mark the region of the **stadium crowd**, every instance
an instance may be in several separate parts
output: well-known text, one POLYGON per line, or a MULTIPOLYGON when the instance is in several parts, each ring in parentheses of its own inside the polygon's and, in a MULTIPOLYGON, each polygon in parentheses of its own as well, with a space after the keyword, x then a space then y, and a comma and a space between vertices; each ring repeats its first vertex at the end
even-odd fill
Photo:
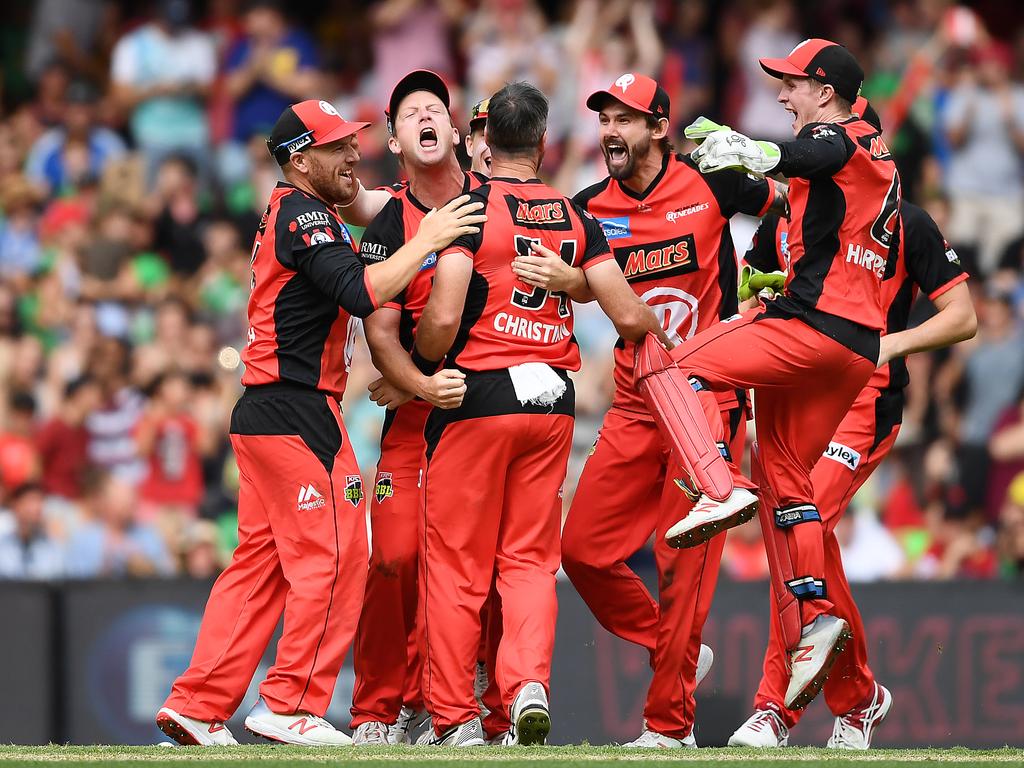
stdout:
MULTIPOLYGON (((43 0, 7 12, 0 124, 0 578, 46 579, 217 573, 234 544, 237 473, 227 437, 228 415, 238 394, 251 238, 279 172, 263 141, 283 107, 299 99, 329 97, 346 118, 375 122, 360 138, 364 186, 393 182, 400 172, 387 150, 383 110, 391 86, 408 70, 426 66, 455 84, 453 110, 464 130, 469 106, 510 80, 528 79, 552 98, 546 171, 553 185, 570 194, 605 175, 593 117, 581 100, 623 70, 651 73, 670 91, 677 148, 686 149, 681 128, 703 113, 755 136, 787 138, 790 118, 775 102, 778 85, 757 69, 757 56, 784 55, 805 36, 826 36, 848 45, 870 73, 863 92, 882 113, 909 198, 929 210, 970 270, 979 323, 978 338, 946 351, 912 357, 908 403, 896 451, 858 496, 840 531, 850 580, 1020 577, 1024 572, 1024 28, 1008 3, 975 2, 977 15, 951 13, 945 0, 841 0, 812 4, 791 0, 699 1, 380 0, 370 5, 342 0, 302 3, 166 0, 150 3, 43 0)), ((610 398, 613 331, 602 315, 583 306, 575 329, 585 360, 577 385, 577 424, 568 485, 575 480, 610 398)), ((372 486, 382 412, 364 394, 376 374, 360 344, 348 388, 346 419, 368 487, 372 486)), ((723 563, 734 580, 768 577, 756 520, 730 532, 723 563)))

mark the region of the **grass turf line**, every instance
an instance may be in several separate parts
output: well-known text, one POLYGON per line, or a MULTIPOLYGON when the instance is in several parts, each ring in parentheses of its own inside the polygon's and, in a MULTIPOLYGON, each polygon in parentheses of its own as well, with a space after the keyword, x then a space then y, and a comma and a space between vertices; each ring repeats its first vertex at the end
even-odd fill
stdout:
POLYGON ((101 746, 93 747, 51 745, 40 747, 0 746, 0 766, 51 766, 55 763, 83 763, 126 766, 143 762, 180 768, 183 760, 222 764, 255 762, 274 768, 293 768, 321 763, 340 763, 349 768, 380 768, 382 762, 429 765, 458 764, 460 768, 473 768, 499 764, 504 768, 524 768, 542 763, 559 766, 628 765, 640 762, 680 762, 695 766, 733 764, 753 767, 829 763, 833 765, 863 763, 879 768, 926 762, 929 767, 983 765, 1024 764, 1024 750, 1012 748, 998 750, 942 749, 875 750, 850 753, 818 748, 789 748, 782 750, 730 749, 679 750, 626 750, 621 748, 588 746, 468 749, 409 747, 339 748, 316 749, 274 745, 257 745, 216 748, 189 748, 101 746))

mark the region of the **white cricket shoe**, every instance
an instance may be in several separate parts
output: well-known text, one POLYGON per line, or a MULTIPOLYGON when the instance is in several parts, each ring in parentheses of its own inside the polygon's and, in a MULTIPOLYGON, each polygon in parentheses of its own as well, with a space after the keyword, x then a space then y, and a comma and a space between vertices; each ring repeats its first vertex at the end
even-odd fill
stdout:
POLYGON ((497 734, 493 737, 487 740, 487 746, 503 746, 507 737, 508 731, 502 731, 497 734))
POLYGON ((766 709, 759 709, 745 722, 740 726, 728 740, 728 746, 733 747, 776 748, 788 746, 789 730, 776 712, 766 709))
POLYGON ((389 745, 389 725, 380 721, 368 721, 358 725, 352 737, 352 744, 356 746, 364 746, 385 745, 389 745))
POLYGON ((696 686, 699 686, 710 670, 714 661, 714 654, 711 648, 704 644, 700 644, 695 676, 696 686))
POLYGON ((429 732, 433 738, 427 743, 431 746, 473 747, 482 746, 487 746, 487 739, 480 718, 476 717, 466 722, 448 729, 445 733, 438 736, 433 734, 433 728, 429 732))
POLYGON ((641 735, 633 741, 622 745, 627 748, 664 749, 696 748, 696 743, 692 731, 686 738, 682 740, 667 736, 645 728, 641 735))
POLYGON ((484 717, 490 712, 483 701, 483 697, 489 685, 489 678, 486 663, 477 661, 474 682, 474 694, 482 717, 484 717))
POLYGON ((244 720, 244 726, 250 733, 277 742, 305 746, 350 746, 353 740, 324 719, 306 712, 298 712, 290 714, 278 714, 269 709, 261 696, 244 720))
POLYGON ((513 702, 510 728, 504 740, 504 746, 520 745, 525 746, 544 745, 551 727, 548 699, 543 685, 538 682, 528 682, 522 686, 513 702))
POLYGON ((156 715, 156 723, 162 732, 180 745, 187 746, 229 746, 239 744, 223 722, 215 721, 210 722, 198 720, 181 714, 167 707, 162 707, 156 715))
MULTIPOLYGON (((429 713, 425 710, 417 710, 407 706, 402 706, 396 722, 389 729, 389 743, 393 745, 398 744, 413 744, 413 734, 419 728, 426 725, 425 729, 419 736, 424 739, 423 743, 432 736, 431 719, 429 713)), ((422 743, 417 739, 416 744, 422 743)))
POLYGON ((668 529, 665 535, 666 540, 671 547, 679 549, 697 546, 707 541, 722 531, 737 526, 750 520, 757 511, 758 499, 749 489, 736 487, 727 500, 717 501, 703 494, 687 516, 668 529))
POLYGON ((893 698, 890 692, 885 687, 875 683, 873 694, 865 706, 859 707, 844 715, 836 718, 833 733, 826 746, 831 749, 866 750, 870 748, 873 731, 885 718, 892 704, 893 698))
POLYGON ((848 625, 844 620, 827 614, 817 616, 813 623, 803 628, 799 645, 790 652, 790 667, 791 677, 784 704, 789 709, 795 710, 804 708, 815 698, 822 688, 837 657, 845 647, 851 635, 848 625))

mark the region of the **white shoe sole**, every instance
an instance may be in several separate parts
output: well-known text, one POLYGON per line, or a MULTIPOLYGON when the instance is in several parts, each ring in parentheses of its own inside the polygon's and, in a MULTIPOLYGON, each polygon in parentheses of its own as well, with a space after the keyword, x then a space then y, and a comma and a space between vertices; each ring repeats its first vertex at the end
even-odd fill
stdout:
POLYGON ((865 751, 871 748, 871 743, 874 731, 885 719, 893 703, 893 697, 886 687, 877 684, 882 694, 883 698, 878 710, 872 719, 868 733, 867 745, 863 747, 833 745, 830 739, 826 746, 830 749, 853 751, 865 751))
POLYGON ((784 704, 787 709, 796 710, 804 709, 821 691, 837 658, 845 648, 852 635, 848 623, 841 619, 837 624, 837 634, 819 669, 807 680, 802 687, 793 692, 787 691, 787 699, 784 704))
POLYGON ((546 743, 546 739, 550 732, 551 726, 549 711, 542 707, 536 706, 534 707, 526 707, 519 715, 516 722, 516 744, 523 746, 542 745, 546 743))
POLYGON ((688 516, 671 527, 665 534, 665 538, 670 547, 678 549, 690 548, 703 544, 719 533, 730 528, 736 527, 750 520, 756 514, 758 507, 757 497, 753 496, 751 500, 744 504, 734 511, 725 511, 723 516, 709 519, 702 522, 692 519, 688 516))
POLYGON ((253 735, 275 742, 303 746, 319 747, 352 746, 352 739, 339 731, 338 734, 344 737, 344 740, 335 742, 325 742, 312 739, 285 729, 283 729, 248 716, 244 722, 245 729, 253 735))

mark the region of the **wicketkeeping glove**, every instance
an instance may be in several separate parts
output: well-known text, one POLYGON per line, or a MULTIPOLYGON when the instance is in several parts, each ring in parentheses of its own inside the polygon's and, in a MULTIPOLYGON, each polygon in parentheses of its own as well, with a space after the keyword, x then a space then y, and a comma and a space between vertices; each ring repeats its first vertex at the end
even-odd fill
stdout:
POLYGON ((728 169, 740 170, 759 176, 769 172, 777 166, 781 158, 779 147, 773 143, 765 141, 756 141, 740 133, 727 128, 723 128, 708 135, 700 146, 691 153, 691 157, 697 164, 702 174, 728 169))
POLYGON ((719 124, 705 117, 700 116, 684 129, 684 136, 688 139, 692 140, 699 145, 709 136, 716 132, 724 130, 732 130, 729 126, 719 124))
POLYGON ((738 291, 738 298, 743 301, 759 296, 769 299, 782 292, 784 288, 787 274, 781 271, 763 272, 748 265, 743 265, 740 274, 740 283, 738 291))

